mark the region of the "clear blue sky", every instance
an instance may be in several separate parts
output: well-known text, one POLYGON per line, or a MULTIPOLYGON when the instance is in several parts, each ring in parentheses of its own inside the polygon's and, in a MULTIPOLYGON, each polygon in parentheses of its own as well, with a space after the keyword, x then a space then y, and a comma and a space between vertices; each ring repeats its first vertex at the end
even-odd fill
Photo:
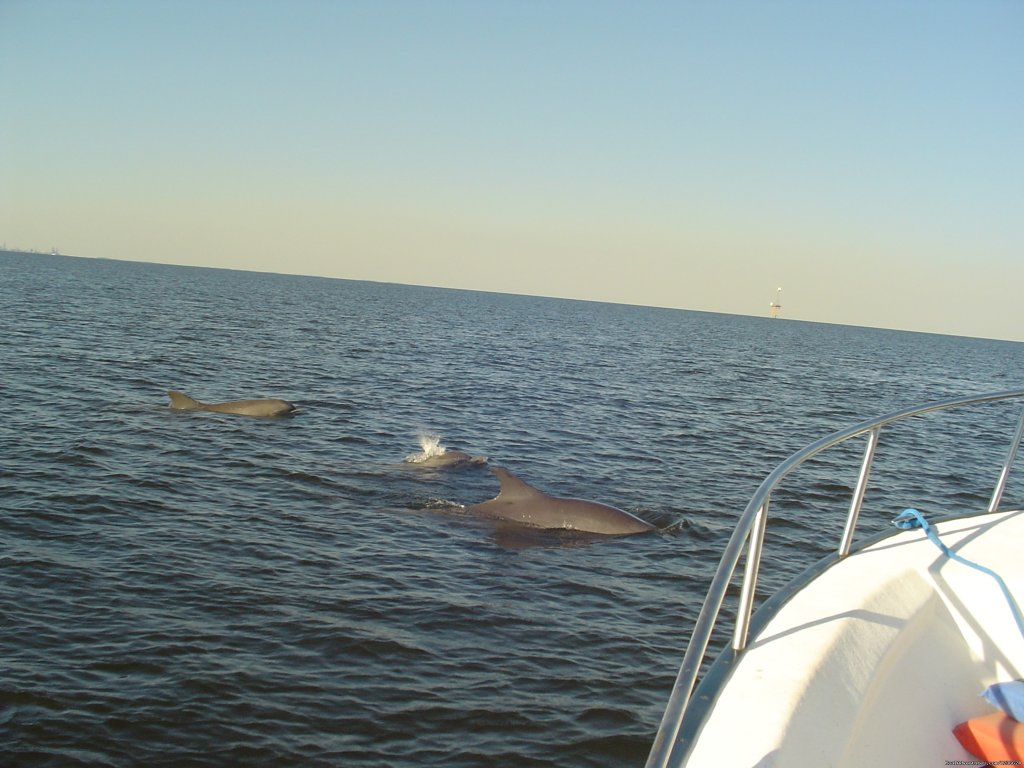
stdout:
POLYGON ((1024 4, 1018 0, 737 2, 476 1, 0 0, 0 243, 77 255, 299 273, 763 315, 782 286, 783 317, 1024 340, 1024 4))

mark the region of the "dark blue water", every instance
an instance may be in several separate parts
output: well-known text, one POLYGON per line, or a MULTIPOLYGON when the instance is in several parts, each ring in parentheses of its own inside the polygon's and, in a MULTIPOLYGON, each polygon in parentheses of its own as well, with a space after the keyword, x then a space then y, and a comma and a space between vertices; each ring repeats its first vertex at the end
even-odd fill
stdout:
MULTIPOLYGON (((291 766, 617 766, 643 763, 708 581, 734 520, 763 476, 783 457, 828 431, 917 402, 1024 386, 1023 344, 669 310, 301 277, 0 253, 0 765, 291 766), (495 496, 498 483, 485 467, 433 472, 405 465, 421 430, 440 434, 445 445, 489 457, 547 492, 593 499, 627 509, 671 532, 593 541, 499 530, 459 507, 495 496), (273 420, 169 410, 168 388, 208 401, 266 396, 296 401, 297 416, 273 420)), ((977 428, 941 414, 920 435, 896 430, 880 451, 862 522, 865 533, 881 529, 900 505, 984 507, 1017 415, 992 405, 977 428), (926 499, 906 476, 926 475, 926 499), (981 437, 979 448, 959 448, 964 436, 981 437)), ((761 584, 773 589, 834 546, 854 481, 858 450, 812 464, 775 503, 761 584)))

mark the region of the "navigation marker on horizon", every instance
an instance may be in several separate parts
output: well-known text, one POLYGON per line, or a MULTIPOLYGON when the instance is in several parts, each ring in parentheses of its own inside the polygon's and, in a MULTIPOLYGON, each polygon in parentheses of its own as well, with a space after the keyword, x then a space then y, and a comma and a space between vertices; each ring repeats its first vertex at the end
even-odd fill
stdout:
POLYGON ((772 320, 777 318, 782 307, 781 302, 780 304, 782 288, 780 286, 777 290, 775 300, 770 303, 770 316, 772 320))

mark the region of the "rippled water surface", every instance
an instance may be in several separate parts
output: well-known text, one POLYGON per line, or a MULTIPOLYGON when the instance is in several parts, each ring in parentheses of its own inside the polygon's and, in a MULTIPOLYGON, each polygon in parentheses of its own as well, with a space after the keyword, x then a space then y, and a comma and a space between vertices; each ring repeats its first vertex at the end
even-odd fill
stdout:
MULTIPOLYGON (((0 765, 291 766, 617 766, 643 763, 707 584, 736 517, 764 475, 783 457, 833 429, 913 403, 1024 386, 1024 344, 646 308, 380 284, 0 252, 0 539, 0 765), (595 540, 501 529, 462 508, 495 496, 499 484, 484 465, 437 471, 405 463, 422 432, 509 469, 546 492, 612 503, 666 529, 661 533, 595 540), (168 388, 208 401, 277 396, 298 403, 292 418, 266 419, 168 409, 168 388)), ((883 442, 862 522, 865 532, 880 530, 902 505, 970 510, 985 505, 1017 417, 1011 408, 990 405, 971 427, 944 413, 883 442)), ((859 446, 808 466, 774 503, 762 584, 772 590, 833 547, 856 475, 859 446)))

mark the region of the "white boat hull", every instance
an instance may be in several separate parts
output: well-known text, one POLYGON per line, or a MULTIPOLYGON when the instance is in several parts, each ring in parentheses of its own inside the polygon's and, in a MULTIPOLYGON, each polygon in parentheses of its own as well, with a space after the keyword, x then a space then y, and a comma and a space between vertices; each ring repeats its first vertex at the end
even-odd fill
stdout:
MULTIPOLYGON (((951 761, 972 759, 951 733, 956 724, 992 710, 978 695, 991 683, 1024 677, 1024 636, 998 582, 990 576, 948 558, 918 529, 891 536, 840 560, 793 595, 755 636, 732 668, 715 701, 692 702, 709 709, 684 766, 749 766, 781 768, 815 766, 942 766, 951 761)), ((1024 596, 1024 511, 1018 510, 957 519, 933 526, 945 545, 963 557, 996 571, 1016 597, 1024 596)))

